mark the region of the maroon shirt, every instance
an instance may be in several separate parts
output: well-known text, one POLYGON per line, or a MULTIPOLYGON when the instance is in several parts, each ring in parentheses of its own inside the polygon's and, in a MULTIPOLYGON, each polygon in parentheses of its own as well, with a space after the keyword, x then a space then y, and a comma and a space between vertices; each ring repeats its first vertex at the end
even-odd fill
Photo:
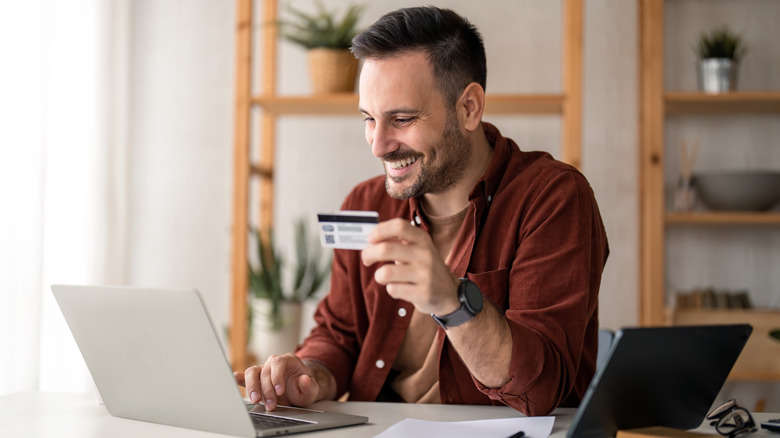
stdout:
MULTIPOLYGON (((443 403, 472 404, 506 404, 528 415, 544 415, 558 406, 577 406, 594 374, 597 350, 598 294, 602 271, 609 251, 606 236, 594 195, 584 176, 571 166, 554 160, 547 152, 522 152, 511 139, 504 138, 494 126, 483 122, 485 133, 495 151, 486 173, 470 192, 468 212, 452 250, 450 267, 458 277, 467 277, 478 285, 484 296, 507 317, 514 340, 509 382, 499 388, 488 388, 473 378, 441 328, 438 333, 440 390, 443 403)), ((325 365, 336 378, 338 396, 349 390, 349 400, 375 401, 390 372, 412 315, 412 304, 389 297, 384 288, 373 280, 376 266, 364 267, 358 251, 335 250, 329 294, 321 301, 315 316, 317 325, 296 353, 299 357, 316 360, 325 365)), ((391 198, 384 189, 384 175, 368 180, 355 187, 343 204, 342 209, 378 211, 380 222, 398 217, 422 219, 421 228, 428 230, 418 199, 402 201, 391 198)))

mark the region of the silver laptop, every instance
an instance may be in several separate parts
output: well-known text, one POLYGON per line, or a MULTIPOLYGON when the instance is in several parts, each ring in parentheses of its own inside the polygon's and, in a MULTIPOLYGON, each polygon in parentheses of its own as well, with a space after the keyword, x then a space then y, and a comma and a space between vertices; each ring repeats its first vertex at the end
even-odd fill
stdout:
POLYGON ((167 290, 146 288, 52 285, 52 291, 81 352, 109 413, 113 416, 243 437, 272 436, 359 424, 368 421, 366 417, 287 407, 266 412, 262 405, 247 405, 242 398, 200 295, 194 290, 167 290))

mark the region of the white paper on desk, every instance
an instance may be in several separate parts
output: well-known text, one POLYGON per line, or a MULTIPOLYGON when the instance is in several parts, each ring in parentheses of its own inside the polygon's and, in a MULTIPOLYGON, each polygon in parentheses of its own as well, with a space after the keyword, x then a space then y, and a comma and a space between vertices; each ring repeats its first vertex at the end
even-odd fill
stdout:
POLYGON ((443 422, 408 419, 398 422, 380 434, 375 438, 428 438, 440 436, 450 438, 472 438, 476 437, 493 438, 506 438, 522 430, 527 438, 546 438, 550 436, 554 422, 554 416, 547 416, 543 417, 521 417, 497 419, 453 422, 443 422))

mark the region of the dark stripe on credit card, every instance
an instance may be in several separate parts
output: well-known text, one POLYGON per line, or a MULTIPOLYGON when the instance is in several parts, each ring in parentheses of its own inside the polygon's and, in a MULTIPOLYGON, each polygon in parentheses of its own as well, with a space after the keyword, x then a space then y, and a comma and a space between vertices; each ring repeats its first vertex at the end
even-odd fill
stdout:
POLYGON ((350 215, 328 214, 318 214, 318 220, 321 222, 332 222, 355 223, 378 223, 378 216, 354 216, 350 215))

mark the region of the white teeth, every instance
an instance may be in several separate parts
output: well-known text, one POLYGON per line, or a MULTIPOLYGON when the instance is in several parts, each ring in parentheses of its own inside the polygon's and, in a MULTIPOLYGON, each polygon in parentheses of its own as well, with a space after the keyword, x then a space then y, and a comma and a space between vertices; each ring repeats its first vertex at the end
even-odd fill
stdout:
POLYGON ((413 158, 408 158, 404 160, 397 161, 391 162, 387 162, 390 168, 396 170, 401 169, 410 165, 415 162, 418 158, 419 157, 411 157, 413 158))

